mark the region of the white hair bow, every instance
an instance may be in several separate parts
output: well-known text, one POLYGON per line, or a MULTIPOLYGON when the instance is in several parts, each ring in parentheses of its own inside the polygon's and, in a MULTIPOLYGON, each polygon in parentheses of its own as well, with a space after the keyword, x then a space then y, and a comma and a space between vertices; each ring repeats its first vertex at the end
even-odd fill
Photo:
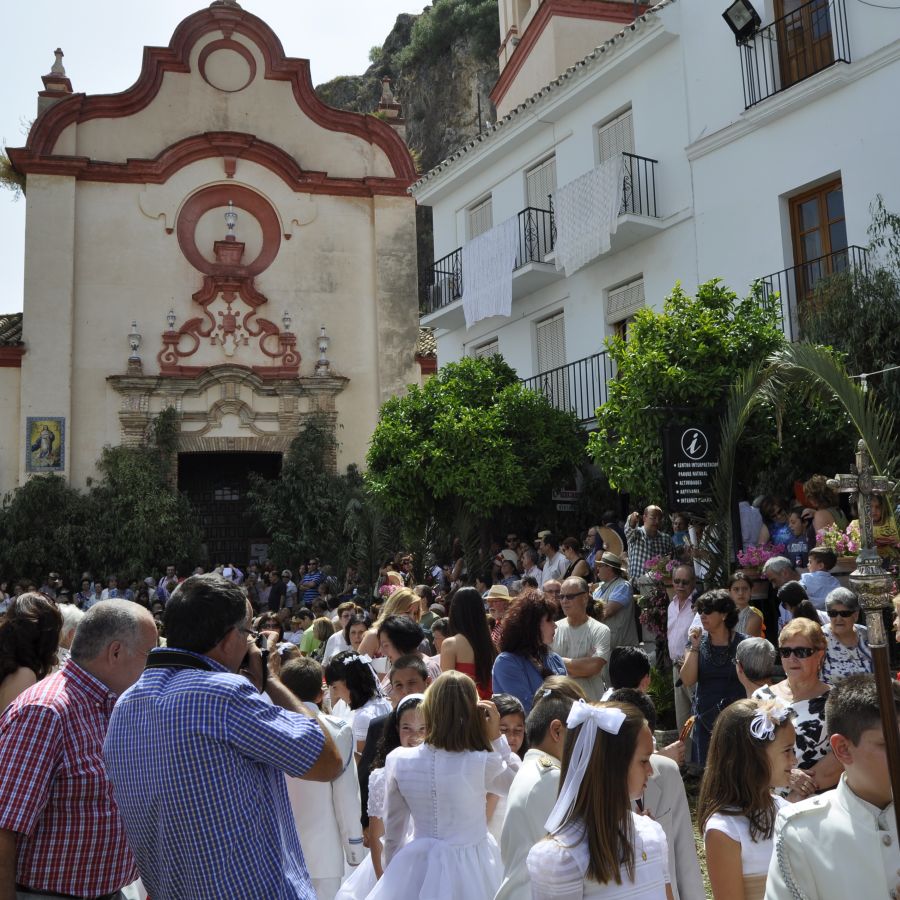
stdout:
POLYGON ((545 829, 551 834, 555 833, 567 819, 573 807, 582 781, 587 769, 592 752, 597 730, 617 736, 626 717, 625 711, 615 707, 594 706, 581 699, 572 705, 566 724, 568 729, 582 726, 574 745, 564 781, 561 787, 556 804, 545 823, 545 829))
POLYGON ((758 702, 758 707, 750 723, 750 734, 759 740, 774 740, 776 726, 782 725, 795 714, 793 709, 777 699, 758 702))
POLYGON ((398 718, 402 713, 404 707, 408 702, 417 701, 420 703, 424 700, 424 694, 420 693, 414 693, 405 696, 397 703, 396 710, 396 714, 398 718))

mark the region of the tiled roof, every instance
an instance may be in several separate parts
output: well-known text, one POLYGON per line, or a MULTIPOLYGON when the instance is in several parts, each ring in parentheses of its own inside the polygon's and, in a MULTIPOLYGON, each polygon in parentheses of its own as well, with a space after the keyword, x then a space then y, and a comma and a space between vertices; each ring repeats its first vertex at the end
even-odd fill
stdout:
POLYGON ((431 358, 436 358, 437 354, 437 345, 433 328, 420 327, 415 352, 416 357, 431 358))
POLYGON ((11 314, 0 314, 0 346, 16 346, 22 344, 22 325, 23 313, 13 313, 11 314))
POLYGON ((538 101, 552 93, 572 78, 602 60, 606 52, 638 30, 638 27, 648 22, 659 10, 676 2, 676 0, 662 0, 645 13, 563 72, 563 73, 512 110, 504 117, 486 129, 418 179, 408 190, 412 194, 439 175, 456 161, 478 145, 490 139, 493 135, 515 119, 523 112, 532 108, 538 101))

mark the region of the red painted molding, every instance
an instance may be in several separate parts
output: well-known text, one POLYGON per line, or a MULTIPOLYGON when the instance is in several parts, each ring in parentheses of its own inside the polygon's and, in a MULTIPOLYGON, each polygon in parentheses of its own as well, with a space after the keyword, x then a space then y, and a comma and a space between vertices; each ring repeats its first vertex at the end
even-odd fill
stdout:
POLYGON ((251 278, 259 274, 271 265, 278 253, 281 241, 281 225, 277 214, 269 202, 259 194, 246 187, 236 184, 210 186, 197 192, 190 197, 179 212, 176 224, 176 235, 181 251, 194 268, 206 275, 227 274, 233 277, 251 278), (233 201, 237 210, 243 210, 255 219, 261 228, 263 240, 261 249, 256 259, 236 266, 231 266, 208 260, 197 247, 195 233, 198 222, 205 213, 215 208, 227 206, 229 201, 233 201))
POLYGON ((427 357, 416 354, 415 359, 419 366, 421 375, 425 376, 434 375, 437 371, 437 357, 427 357))
POLYGON ((242 90, 250 84, 256 76, 257 67, 255 58, 246 46, 229 38, 211 42, 205 45, 198 58, 198 70, 205 82, 211 86, 226 93, 233 93, 242 90), (209 56, 216 51, 224 49, 232 50, 242 57, 248 64, 249 76, 243 87, 228 91, 217 87, 208 80, 206 73, 206 62, 209 56))
POLYGON ((27 148, 10 149, 9 154, 14 166, 22 172, 71 176, 79 180, 113 183, 165 183, 177 170, 204 158, 219 157, 223 158, 223 171, 229 178, 234 176, 238 159, 248 160, 264 166, 278 176, 294 191, 328 195, 370 197, 374 195, 405 196, 409 181, 405 178, 368 177, 362 178, 331 178, 324 172, 303 170, 293 157, 279 147, 249 134, 233 132, 210 132, 185 138, 166 148, 153 159, 130 159, 123 163, 91 160, 87 157, 55 156, 34 157, 29 155, 27 148))
MULTIPOLYGON (((509 60, 491 91, 490 98, 495 106, 501 102, 551 19, 555 16, 628 24, 635 20, 633 3, 614 0, 543 0, 537 11, 522 35, 509 60)), ((651 6, 640 4, 638 16, 642 14, 651 6)))
POLYGON ((157 94, 165 72, 189 73, 191 49, 201 37, 211 32, 225 35, 226 40, 238 32, 256 44, 265 62, 264 78, 289 82, 298 106, 305 115, 325 129, 354 135, 383 150, 391 164, 395 178, 407 187, 418 177, 412 157, 406 145, 392 127, 376 117, 332 109, 319 100, 313 89, 308 60, 286 58, 281 42, 269 26, 259 18, 239 8, 214 6, 194 13, 178 25, 168 47, 145 47, 141 72, 134 86, 121 93, 101 95, 72 94, 45 110, 33 124, 25 148, 10 149, 9 154, 15 167, 24 174, 47 170, 35 167, 38 162, 48 163, 62 131, 71 124, 98 118, 115 118, 131 116, 148 106, 157 94))
POLYGON ((20 368, 22 359, 25 353, 25 347, 21 345, 17 346, 6 346, 0 347, 0 368, 13 367, 20 368))

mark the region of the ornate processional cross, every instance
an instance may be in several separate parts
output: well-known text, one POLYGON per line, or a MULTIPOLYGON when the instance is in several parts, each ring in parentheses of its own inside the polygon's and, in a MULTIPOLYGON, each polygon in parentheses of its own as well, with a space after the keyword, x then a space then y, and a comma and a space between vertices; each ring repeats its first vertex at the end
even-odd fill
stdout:
POLYGON ((871 463, 871 459, 864 441, 860 439, 856 455, 856 463, 851 468, 851 474, 838 474, 827 482, 828 486, 841 493, 856 493, 860 531, 860 556, 868 558, 878 556, 874 538, 872 511, 872 493, 888 495, 896 485, 888 476, 875 474, 871 463))

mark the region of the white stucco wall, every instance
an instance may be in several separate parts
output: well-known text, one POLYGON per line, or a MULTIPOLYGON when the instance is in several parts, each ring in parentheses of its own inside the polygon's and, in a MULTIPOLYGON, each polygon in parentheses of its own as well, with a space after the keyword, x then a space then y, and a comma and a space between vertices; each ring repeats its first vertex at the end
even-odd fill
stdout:
MULTIPOLYGON (((607 332, 604 310, 607 289, 642 274, 647 304, 658 307, 677 279, 689 291, 708 278, 721 277, 739 293, 745 293, 753 279, 793 265, 787 198, 832 177, 842 178, 848 243, 866 245, 870 202, 881 192, 889 208, 900 209, 900 177, 894 156, 900 137, 900 119, 886 114, 900 80, 900 19, 895 15, 846 2, 848 33, 853 62, 834 66, 745 111, 739 51, 721 17, 696 4, 678 0, 615 47, 585 75, 569 78, 448 167, 415 189, 420 202, 433 205, 436 259, 465 243, 466 211, 474 201, 491 194, 495 224, 525 207, 525 170, 554 153, 558 184, 565 184, 597 164, 596 126, 630 105, 632 109, 636 154, 657 159, 657 198, 661 229, 623 250, 610 252, 576 274, 513 300, 512 317, 484 320, 467 332, 464 326, 438 331, 438 363, 453 361, 496 335, 501 353, 526 378, 536 373, 535 323, 554 312, 565 311, 566 355, 570 362, 596 352, 607 332)), ((772 19, 771 1, 763 13, 764 23, 772 19)))

